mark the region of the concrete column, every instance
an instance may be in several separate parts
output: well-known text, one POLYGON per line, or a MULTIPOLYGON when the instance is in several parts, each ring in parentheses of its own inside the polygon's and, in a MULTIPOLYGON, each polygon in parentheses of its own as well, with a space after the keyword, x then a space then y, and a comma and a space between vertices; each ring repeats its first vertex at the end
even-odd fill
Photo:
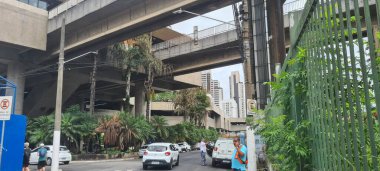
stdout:
POLYGON ((135 84, 135 115, 138 116, 146 116, 146 106, 145 93, 145 89, 144 84, 143 82, 139 82, 135 84))
POLYGON ((208 123, 208 112, 206 112, 204 118, 204 123, 205 129, 208 129, 209 128, 208 123))
MULTIPOLYGON (((17 87, 16 98, 15 114, 23 114, 24 92, 25 84, 25 77, 21 76, 24 71, 24 67, 22 64, 16 63, 9 63, 7 69, 7 79, 14 83, 17 87)), ((13 92, 10 88, 8 91, 7 89, 6 95, 12 96, 13 94, 13 92)))

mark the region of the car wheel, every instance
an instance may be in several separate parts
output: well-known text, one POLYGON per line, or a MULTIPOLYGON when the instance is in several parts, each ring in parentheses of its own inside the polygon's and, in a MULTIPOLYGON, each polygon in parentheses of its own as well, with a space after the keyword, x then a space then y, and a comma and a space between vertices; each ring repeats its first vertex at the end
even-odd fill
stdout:
POLYGON ((179 166, 179 158, 180 160, 179 156, 178 156, 175 166, 179 166))
POLYGON ((70 164, 69 163, 69 161, 62 162, 66 165, 70 164))
POLYGON ((215 160, 212 160, 212 166, 215 167, 216 167, 216 164, 215 160))
POLYGON ((143 165, 143 170, 147 170, 148 168, 148 166, 147 165, 143 165))
POLYGON ((172 170, 173 166, 173 160, 171 160, 168 166, 168 170, 172 170))
POLYGON ((46 163, 48 166, 51 166, 52 163, 52 159, 51 158, 47 158, 46 163))

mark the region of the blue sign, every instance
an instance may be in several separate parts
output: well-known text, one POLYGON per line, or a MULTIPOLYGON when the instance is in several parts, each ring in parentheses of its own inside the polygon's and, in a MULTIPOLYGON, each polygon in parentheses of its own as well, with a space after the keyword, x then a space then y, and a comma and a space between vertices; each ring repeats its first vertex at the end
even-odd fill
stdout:
MULTIPOLYGON (((4 142, 3 151, 1 160, 2 162, 1 166, 0 171, 18 171, 22 170, 22 166, 24 149, 25 136, 26 132, 27 120, 25 116, 23 115, 16 115, 12 114, 10 119, 11 120, 5 121, 4 142)), ((2 130, 3 122, 0 122, 0 132, 2 132, 2 130)))

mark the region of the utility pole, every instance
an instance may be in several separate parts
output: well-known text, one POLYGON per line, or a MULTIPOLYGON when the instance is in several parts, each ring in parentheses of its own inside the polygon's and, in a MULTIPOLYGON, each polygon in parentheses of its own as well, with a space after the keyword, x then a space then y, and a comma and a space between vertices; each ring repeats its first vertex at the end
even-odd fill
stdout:
POLYGON ((97 65, 97 54, 94 54, 94 59, 93 70, 91 74, 91 87, 90 104, 90 114, 93 115, 94 115, 95 101, 96 81, 96 77, 95 79, 96 75, 97 65))
POLYGON ((64 54, 65 34, 65 15, 64 13, 62 20, 61 30, 60 45, 59 61, 58 66, 57 90, 56 98, 55 117, 53 145, 52 168, 50 169, 53 171, 58 171, 59 169, 59 154, 60 148, 59 150, 60 144, 61 126, 61 122, 62 102, 62 97, 63 81, 64 61, 64 54))

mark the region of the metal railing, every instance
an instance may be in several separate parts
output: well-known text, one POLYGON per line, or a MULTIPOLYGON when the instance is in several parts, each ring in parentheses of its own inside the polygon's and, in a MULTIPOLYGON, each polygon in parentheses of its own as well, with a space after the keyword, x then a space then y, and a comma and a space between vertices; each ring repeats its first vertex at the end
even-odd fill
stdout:
POLYGON ((68 10, 73 7, 82 2, 86 0, 70 0, 66 2, 65 2, 54 8, 49 11, 49 19, 51 19, 62 13, 67 10, 68 10))
POLYGON ((288 14, 289 13, 295 11, 303 10, 306 2, 308 0, 292 0, 294 1, 286 2, 283 7, 284 15, 288 14))
MULTIPOLYGON (((272 87, 274 91, 272 103, 266 107, 266 116, 286 115, 288 120, 292 120, 298 125, 306 121, 310 123, 307 131, 298 137, 296 141, 304 139, 311 139, 310 143, 306 143, 310 155, 301 159, 291 159, 295 166, 310 166, 309 170, 336 170, 379 171, 380 133, 380 77, 378 56, 380 51, 378 26, 374 23, 380 23, 380 11, 380 1, 372 1, 377 4, 372 4, 367 0, 308 0, 294 32, 295 39, 291 43, 289 53, 277 80, 272 87)), ((273 146, 268 145, 267 151, 273 150, 273 146)), ((282 160, 273 160, 278 164, 282 164, 282 160)), ((275 155, 282 156, 278 150, 275 155)), ((283 124, 289 124, 285 120, 283 124)), ((288 155, 286 150, 283 154, 288 155)))
MULTIPOLYGON (((209 37, 226 32, 236 29, 236 27, 230 24, 232 24, 234 24, 234 21, 230 21, 228 25, 227 23, 222 24, 209 28, 202 30, 198 32, 198 39, 203 39, 209 37)), ((163 49, 169 48, 181 44, 190 42, 194 40, 194 33, 189 34, 185 35, 169 40, 153 45, 152 49, 154 50, 152 51, 157 51, 163 49)))

